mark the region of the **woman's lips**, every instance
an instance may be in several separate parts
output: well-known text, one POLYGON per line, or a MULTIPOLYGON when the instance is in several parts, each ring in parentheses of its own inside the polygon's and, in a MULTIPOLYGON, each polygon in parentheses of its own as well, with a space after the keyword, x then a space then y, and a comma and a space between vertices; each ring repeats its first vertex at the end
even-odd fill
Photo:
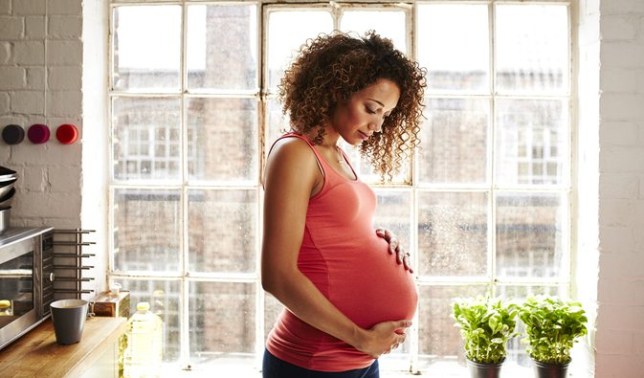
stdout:
POLYGON ((367 134, 361 131, 358 131, 359 135, 360 135, 361 139, 365 140, 369 139, 370 135, 367 134))

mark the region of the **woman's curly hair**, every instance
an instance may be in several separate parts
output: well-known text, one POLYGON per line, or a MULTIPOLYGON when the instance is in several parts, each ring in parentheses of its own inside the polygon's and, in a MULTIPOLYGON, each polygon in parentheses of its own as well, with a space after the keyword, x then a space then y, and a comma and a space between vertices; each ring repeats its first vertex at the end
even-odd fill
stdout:
POLYGON ((385 118, 381 132, 375 133, 360 145, 361 153, 381 176, 390 178, 400 169, 402 161, 413 153, 413 149, 419 142, 418 136, 423 109, 424 89, 426 87, 425 70, 394 47, 391 41, 378 35, 373 31, 367 32, 364 37, 356 37, 337 31, 331 34, 321 34, 317 38, 308 40, 301 48, 299 54, 286 71, 279 87, 279 94, 283 103, 283 113, 289 114, 292 130, 303 134, 317 128, 317 136, 312 143, 321 143, 324 135, 324 125, 330 121, 337 106, 348 101, 352 95, 381 79, 389 79, 397 84, 401 92, 398 104, 390 115, 385 118))

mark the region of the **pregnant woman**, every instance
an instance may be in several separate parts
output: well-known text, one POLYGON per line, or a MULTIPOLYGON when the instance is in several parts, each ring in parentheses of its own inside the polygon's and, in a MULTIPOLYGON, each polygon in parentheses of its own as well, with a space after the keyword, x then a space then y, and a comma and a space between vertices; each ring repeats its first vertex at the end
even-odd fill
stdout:
POLYGON ((377 201, 373 190, 361 181, 338 142, 342 140, 357 147, 384 181, 392 176, 417 144, 426 72, 393 47, 392 42, 370 31, 363 38, 337 32, 308 41, 286 73, 279 88, 284 112, 289 114, 292 130, 281 136, 272 146, 267 160, 264 179, 265 199, 262 257, 262 286, 286 307, 268 337, 263 365, 263 378, 297 378, 346 377, 379 378, 377 357, 394 349, 403 342, 417 305, 417 294, 411 269, 406 259, 390 251, 398 249, 390 234, 374 228, 373 219, 377 201))

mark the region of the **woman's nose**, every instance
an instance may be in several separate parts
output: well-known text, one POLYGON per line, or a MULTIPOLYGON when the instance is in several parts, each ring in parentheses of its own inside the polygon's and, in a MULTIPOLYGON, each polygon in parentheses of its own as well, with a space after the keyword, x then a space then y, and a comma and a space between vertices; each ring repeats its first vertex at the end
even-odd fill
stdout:
POLYGON ((380 116, 377 116, 370 122, 369 127, 371 129, 375 131, 373 132, 379 132, 382 130, 382 126, 384 122, 384 117, 380 116))

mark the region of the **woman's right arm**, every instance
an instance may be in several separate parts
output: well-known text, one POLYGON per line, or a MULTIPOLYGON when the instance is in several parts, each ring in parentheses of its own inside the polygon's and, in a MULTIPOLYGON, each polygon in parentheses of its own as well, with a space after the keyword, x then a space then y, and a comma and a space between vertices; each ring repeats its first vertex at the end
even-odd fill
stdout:
POLYGON ((298 268, 297 262, 304 231, 305 220, 309 198, 321 187, 323 178, 314 154, 306 144, 296 138, 288 138, 275 145, 267 161, 265 174, 264 225, 261 266, 262 286, 304 322, 353 346, 357 349, 375 357, 389 351, 391 347, 404 341, 404 334, 399 334, 395 331, 407 328, 411 323, 405 320, 382 323, 369 330, 362 329, 337 309, 298 268))

